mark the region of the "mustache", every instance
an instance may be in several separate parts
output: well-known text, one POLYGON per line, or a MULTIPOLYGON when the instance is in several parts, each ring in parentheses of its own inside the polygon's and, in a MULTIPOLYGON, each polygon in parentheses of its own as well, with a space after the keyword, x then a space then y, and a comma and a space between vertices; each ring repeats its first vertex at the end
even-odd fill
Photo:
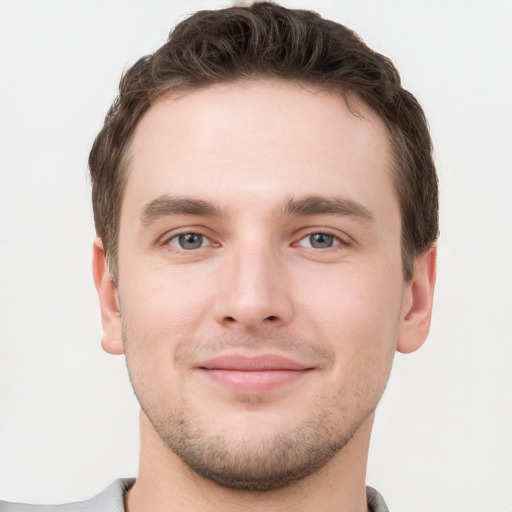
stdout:
POLYGON ((322 363, 331 362, 333 358, 332 352, 316 340, 307 339, 277 332, 270 332, 265 334, 251 335, 244 333, 234 334, 232 333, 212 338, 205 338, 194 340, 187 340, 178 344, 174 353, 175 365, 195 363, 199 357, 202 359, 233 351, 242 352, 249 356, 268 352, 277 353, 301 361, 311 363, 322 363))

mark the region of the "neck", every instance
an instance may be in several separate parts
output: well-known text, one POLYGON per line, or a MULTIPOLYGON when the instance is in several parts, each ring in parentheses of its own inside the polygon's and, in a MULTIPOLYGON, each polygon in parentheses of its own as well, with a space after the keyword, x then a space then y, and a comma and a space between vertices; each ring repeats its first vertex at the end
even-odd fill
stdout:
POLYGON ((144 413, 141 413, 141 447, 139 475, 127 498, 127 512, 141 512, 146 509, 155 512, 172 510, 176 512, 212 512, 216 511, 231 512, 242 510, 249 512, 264 510, 270 512, 309 512, 317 509, 326 512, 343 510, 347 512, 367 512, 365 479, 366 475, 366 465, 373 415, 368 418, 345 447, 324 467, 316 473, 298 482, 277 490, 267 491, 242 491, 225 488, 196 474, 165 446, 144 413))

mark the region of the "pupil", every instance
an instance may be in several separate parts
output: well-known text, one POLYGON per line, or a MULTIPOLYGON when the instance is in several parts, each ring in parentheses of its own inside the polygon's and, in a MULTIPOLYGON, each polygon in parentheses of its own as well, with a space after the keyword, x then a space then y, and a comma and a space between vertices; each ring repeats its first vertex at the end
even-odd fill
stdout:
POLYGON ((179 236, 179 242, 180 246, 184 249, 196 249, 201 247, 202 243, 202 235, 191 233, 187 233, 179 236))
POLYGON ((327 248, 332 247, 333 243, 333 235, 329 235, 324 233, 318 233, 316 234, 310 235, 310 242, 312 247, 317 248, 327 248))

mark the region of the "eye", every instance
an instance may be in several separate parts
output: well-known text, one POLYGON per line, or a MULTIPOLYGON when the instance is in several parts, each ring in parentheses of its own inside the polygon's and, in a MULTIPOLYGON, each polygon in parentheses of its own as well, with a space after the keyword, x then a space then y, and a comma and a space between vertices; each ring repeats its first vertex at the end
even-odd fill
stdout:
POLYGON ((201 234, 190 232, 192 233, 184 233, 177 235, 173 237, 169 240, 168 244, 174 247, 184 250, 192 250, 201 248, 209 244, 211 242, 208 238, 201 234))
POLYGON ((326 233, 313 233, 303 238, 299 241, 298 245, 304 247, 309 247, 317 249, 327 249, 340 244, 341 243, 340 239, 333 235, 326 233))

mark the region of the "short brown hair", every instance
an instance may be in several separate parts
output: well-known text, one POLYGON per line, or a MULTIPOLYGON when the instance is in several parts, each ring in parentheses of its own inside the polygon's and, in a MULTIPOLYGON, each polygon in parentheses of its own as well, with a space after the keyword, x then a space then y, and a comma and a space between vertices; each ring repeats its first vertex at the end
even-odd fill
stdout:
POLYGON ((143 57, 123 75, 119 88, 119 95, 109 110, 103 127, 95 140, 89 157, 95 224, 98 236, 102 239, 113 277, 117 280, 117 268, 119 220, 127 166, 127 150, 137 123, 157 98, 170 92, 192 90, 212 84, 231 82, 242 79, 276 78, 307 83, 344 97, 352 93, 374 110, 385 122, 389 131, 395 159, 394 182, 401 210, 403 275, 406 281, 412 278, 415 258, 430 248, 438 236, 438 182, 432 155, 432 144, 424 112, 415 97, 401 86, 399 73, 389 59, 372 50, 351 30, 312 11, 288 9, 273 3, 258 2, 248 6, 197 12, 175 27, 165 44, 153 54, 143 57))

